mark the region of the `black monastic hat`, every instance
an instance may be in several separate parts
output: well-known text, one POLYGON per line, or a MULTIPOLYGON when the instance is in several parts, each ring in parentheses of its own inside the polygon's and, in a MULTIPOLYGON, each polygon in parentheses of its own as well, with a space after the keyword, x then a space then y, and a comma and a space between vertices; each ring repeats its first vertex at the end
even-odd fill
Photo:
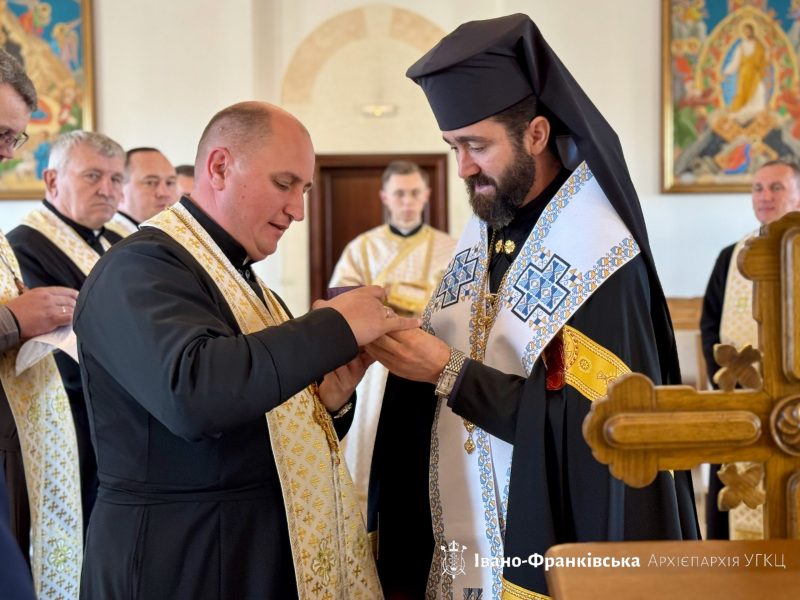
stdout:
POLYGON ((628 171, 618 136, 544 39, 537 27, 527 15, 515 14, 499 18, 465 23, 448 35, 408 69, 407 76, 419 84, 425 93, 442 132, 459 129, 495 115, 532 94, 536 96, 540 105, 557 120, 559 129, 563 127, 572 139, 582 160, 586 161, 610 202, 631 232, 641 249, 650 274, 651 292, 651 314, 662 337, 659 341, 661 357, 672 357, 661 363, 665 382, 676 377, 677 361, 674 341, 663 292, 657 276, 640 203, 628 171))

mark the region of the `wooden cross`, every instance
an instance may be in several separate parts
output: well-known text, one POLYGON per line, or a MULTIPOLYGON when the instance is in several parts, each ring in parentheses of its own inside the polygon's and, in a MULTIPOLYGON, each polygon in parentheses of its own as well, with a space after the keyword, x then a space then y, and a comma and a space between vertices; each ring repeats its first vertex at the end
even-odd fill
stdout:
MULTIPOLYGON (((764 508, 764 534, 766 538, 800 538, 800 213, 792 213, 763 228, 760 235, 749 240, 739 256, 738 265, 743 275, 754 282, 753 314, 759 325, 759 343, 762 355, 762 383, 749 364, 757 352, 747 348, 740 354, 723 347, 718 355, 728 365, 714 377, 725 387, 720 391, 698 391, 688 386, 654 386, 651 380, 639 373, 622 376, 610 386, 608 396, 594 403, 583 424, 583 433, 596 459, 609 466, 612 474, 631 486, 642 487, 653 481, 660 470, 689 469, 700 463, 724 463, 748 461, 764 464, 766 500, 764 508), (733 389, 737 380, 757 389, 733 389)), ((729 480, 738 486, 736 493, 730 494, 736 500, 751 498, 760 477, 750 471, 737 481, 736 473, 729 480)))

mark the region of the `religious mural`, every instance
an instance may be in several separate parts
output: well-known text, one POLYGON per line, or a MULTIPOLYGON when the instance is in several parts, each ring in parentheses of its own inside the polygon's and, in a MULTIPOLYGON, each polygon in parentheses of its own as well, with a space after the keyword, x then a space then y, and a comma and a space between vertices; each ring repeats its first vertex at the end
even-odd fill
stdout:
POLYGON ((0 198, 38 198, 44 196, 42 179, 52 141, 61 133, 77 129, 93 129, 93 87, 91 63, 91 9, 89 0, 0 0, 0 43, 4 49, 22 63, 35 86, 38 94, 38 106, 32 117, 27 130, 30 140, 16 152, 14 159, 0 163, 0 198))
POLYGON ((776 158, 800 158, 800 93, 797 52, 800 48, 800 0, 663 0, 663 28, 664 164, 663 191, 685 192, 749 191, 751 175, 766 162, 776 158))

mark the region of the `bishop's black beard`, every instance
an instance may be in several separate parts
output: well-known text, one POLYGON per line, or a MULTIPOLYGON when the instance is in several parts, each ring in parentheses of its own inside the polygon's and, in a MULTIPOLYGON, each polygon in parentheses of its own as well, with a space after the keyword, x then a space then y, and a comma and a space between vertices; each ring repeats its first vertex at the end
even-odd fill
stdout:
POLYGON ((515 152, 512 163, 501 175, 498 182, 482 173, 465 178, 465 182, 473 212, 493 229, 500 229, 510 223, 530 190, 536 178, 535 160, 526 152, 519 147, 515 152), (491 185, 495 191, 494 195, 475 194, 476 185, 491 185))

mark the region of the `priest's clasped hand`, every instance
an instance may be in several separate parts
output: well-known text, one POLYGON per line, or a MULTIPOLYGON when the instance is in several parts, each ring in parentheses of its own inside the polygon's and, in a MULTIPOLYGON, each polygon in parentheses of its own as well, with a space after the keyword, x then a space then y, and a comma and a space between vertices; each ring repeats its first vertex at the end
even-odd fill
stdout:
POLYGON ((327 307, 335 309, 344 317, 351 329, 359 347, 363 347, 383 335, 392 332, 408 329, 418 328, 422 322, 417 318, 399 317, 390 309, 384 306, 385 294, 384 288, 379 286, 363 286, 339 295, 328 301, 319 300, 313 303, 312 309, 327 307))
POLYGON ((319 387, 320 399, 329 412, 336 412, 348 401, 356 387, 363 377, 369 365, 375 360, 362 349, 356 358, 326 375, 319 387))
POLYGON ((435 384, 448 361, 450 354, 450 348, 446 343, 421 329, 410 329, 401 331, 394 331, 377 339, 366 347, 368 353, 386 367, 392 373, 410 380, 427 382, 435 384))

